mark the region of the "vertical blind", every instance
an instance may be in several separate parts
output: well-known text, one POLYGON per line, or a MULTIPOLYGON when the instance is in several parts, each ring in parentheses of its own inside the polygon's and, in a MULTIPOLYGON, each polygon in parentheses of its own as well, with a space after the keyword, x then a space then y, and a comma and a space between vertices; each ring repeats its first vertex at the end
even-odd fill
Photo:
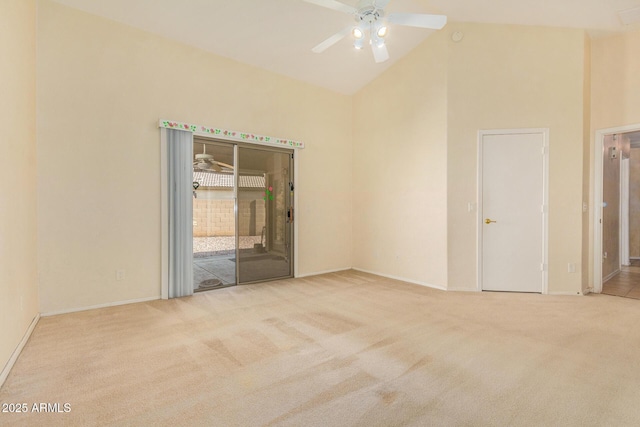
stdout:
POLYGON ((192 225, 193 217, 192 192, 193 178, 192 174, 193 144, 193 136, 191 132, 172 129, 166 129, 168 186, 169 191, 168 200, 168 210, 169 230, 168 235, 169 251, 168 274, 169 298, 173 298, 191 295, 193 294, 193 230, 192 225))

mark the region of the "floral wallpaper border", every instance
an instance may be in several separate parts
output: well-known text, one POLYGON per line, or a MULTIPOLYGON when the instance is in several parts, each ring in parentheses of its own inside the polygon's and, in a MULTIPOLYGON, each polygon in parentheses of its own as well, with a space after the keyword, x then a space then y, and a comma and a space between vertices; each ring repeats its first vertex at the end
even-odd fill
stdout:
POLYGON ((278 138, 250 133, 229 130, 186 123, 166 120, 160 120, 160 127, 171 129, 176 129, 190 131, 194 133, 207 134, 244 142, 252 142, 264 144, 283 146, 294 148, 304 148, 304 143, 297 141, 278 138))

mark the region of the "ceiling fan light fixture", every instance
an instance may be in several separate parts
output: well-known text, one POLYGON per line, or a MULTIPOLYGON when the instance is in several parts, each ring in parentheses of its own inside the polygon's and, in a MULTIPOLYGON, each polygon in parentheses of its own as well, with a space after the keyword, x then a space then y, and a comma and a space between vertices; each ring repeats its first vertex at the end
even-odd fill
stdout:
POLYGON ((371 37, 371 44, 372 44, 378 47, 381 47, 385 45, 385 42, 383 38, 379 37, 377 31, 376 32, 372 32, 371 37))
POLYGON ((447 24, 447 16, 439 15, 412 13, 395 13, 387 14, 384 9, 391 0, 358 0, 355 7, 342 3, 346 0, 302 0, 308 3, 345 13, 352 16, 355 20, 355 27, 353 24, 326 39, 311 50, 316 53, 321 53, 341 40, 350 33, 353 37, 355 48, 362 49, 366 41, 371 46, 376 64, 390 59, 385 40, 388 35, 388 24, 398 25, 436 30, 442 29, 447 24))
POLYGON ((211 165, 212 164, 203 161, 199 162, 195 165, 196 167, 197 168, 201 170, 210 170, 214 167, 211 165))

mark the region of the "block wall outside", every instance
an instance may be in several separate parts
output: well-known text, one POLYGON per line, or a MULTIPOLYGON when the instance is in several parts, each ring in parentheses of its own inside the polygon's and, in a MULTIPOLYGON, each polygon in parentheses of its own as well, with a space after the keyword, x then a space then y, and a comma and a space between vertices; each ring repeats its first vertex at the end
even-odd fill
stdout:
MULTIPOLYGON (((234 200, 193 199, 193 233, 194 237, 206 237, 235 236, 234 205, 234 200)), ((263 199, 257 200, 239 200, 239 207, 240 229, 239 231, 241 236, 260 236, 265 223, 265 205, 263 199)))

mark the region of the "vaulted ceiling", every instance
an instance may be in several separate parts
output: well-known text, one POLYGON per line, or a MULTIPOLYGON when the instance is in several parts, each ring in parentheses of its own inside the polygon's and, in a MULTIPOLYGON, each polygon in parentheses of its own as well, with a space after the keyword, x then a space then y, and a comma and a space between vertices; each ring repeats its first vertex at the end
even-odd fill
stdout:
MULTIPOLYGON (((393 26, 387 39, 390 58, 387 62, 375 64, 370 49, 355 50, 347 37, 321 54, 312 53, 311 48, 353 22, 351 16, 298 0, 54 0, 59 3, 173 39, 231 59, 342 93, 352 94, 372 80, 427 38, 433 31, 415 28, 393 26)), ((619 13, 627 10, 627 17, 640 19, 640 0, 391 0, 386 9, 387 13, 400 12, 446 14, 450 22, 506 23, 512 24, 550 26, 588 29, 593 36, 639 28, 637 23, 625 24, 619 13)), ((342 0, 354 7, 358 0, 342 0)))

